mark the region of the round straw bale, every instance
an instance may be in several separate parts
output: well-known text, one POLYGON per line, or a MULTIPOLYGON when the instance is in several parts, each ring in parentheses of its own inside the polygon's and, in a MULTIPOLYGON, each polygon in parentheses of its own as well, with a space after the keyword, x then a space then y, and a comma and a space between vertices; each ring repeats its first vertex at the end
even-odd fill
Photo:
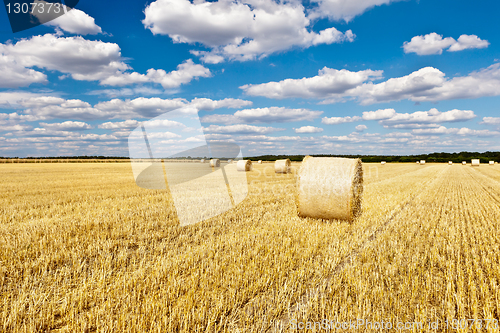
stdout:
POLYGON ((227 162, 228 164, 233 162, 232 161, 230 158, 227 162))
POLYGON ((462 165, 466 165, 466 161, 462 161, 462 165))
POLYGON ((471 166, 479 166, 480 164, 480 159, 472 159, 471 162, 471 166))
POLYGON ((381 164, 384 165, 386 164, 386 161, 381 161, 381 164))
POLYGON ((210 162, 210 166, 213 167, 220 167, 220 160, 218 159, 211 159, 210 162))
POLYGON ((416 161, 416 164, 420 164, 420 162, 418 161, 416 161))
POLYGON ((424 164, 427 162, 424 160, 422 160, 421 159, 420 164, 424 164))
POLYGON ((251 171, 252 169, 252 162, 249 160, 239 160, 237 163, 237 170, 240 171, 251 171))
POLYGON ((201 159, 200 162, 203 163, 206 161, 203 159, 201 159))
POLYGON ((262 160, 258 160, 257 164, 258 162, 258 164, 262 164, 262 160))
POLYGON ((284 159, 280 160, 276 160, 275 163, 275 173, 290 173, 291 171, 291 161, 288 159, 284 159))
POLYGON ((454 163, 451 161, 449 161, 448 164, 451 165, 454 163))
POLYGON ((493 165, 496 163, 493 161, 489 161, 489 165, 493 165))
POLYGON ((299 172, 297 185, 298 189, 298 208, 299 216, 316 218, 352 220, 361 214, 361 200, 363 189, 363 174, 361 160, 357 159, 336 158, 324 157, 314 157, 306 156, 303 161, 299 172))

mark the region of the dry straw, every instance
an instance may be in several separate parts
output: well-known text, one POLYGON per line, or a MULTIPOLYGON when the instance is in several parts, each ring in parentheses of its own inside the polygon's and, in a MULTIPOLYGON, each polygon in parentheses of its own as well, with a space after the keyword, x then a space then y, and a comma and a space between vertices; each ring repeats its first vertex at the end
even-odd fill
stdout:
POLYGON ((297 185, 298 189, 298 208, 299 216, 304 217, 331 219, 339 219, 352 221, 353 219, 361 214, 361 200, 363 189, 363 174, 361 160, 357 159, 336 158, 324 157, 314 157, 306 156, 303 161, 299 172, 297 185))
POLYGON ((451 165, 454 163, 451 161, 449 161, 448 164, 451 165))
POLYGON ((479 166, 480 164, 480 159, 472 159, 471 162, 471 166, 479 166))
POLYGON ((240 171, 251 171, 252 169, 252 162, 249 160, 239 160, 237 163, 237 170, 240 171))
POLYGON ((422 165, 426 163, 426 161, 425 160, 421 160, 420 163, 422 165))
POLYGON ((201 159, 200 162, 203 163, 206 161, 203 159, 201 159))
POLYGON ((420 162, 418 161, 416 161, 416 164, 420 164, 420 162))
POLYGON ((493 165, 496 163, 493 161, 489 161, 489 165, 493 165))
POLYGON ((386 164, 386 161, 381 161, 381 164, 384 165, 386 164))
POLYGON ((218 159, 211 159, 210 162, 210 166, 213 167, 220 167, 220 160, 218 159))
POLYGON ((465 165, 466 165, 466 161, 462 161, 462 164, 465 165))
POLYGON ((288 159, 284 159, 280 160, 276 160, 275 163, 275 173, 290 173, 291 171, 291 161, 288 159))
POLYGON ((258 164, 262 164, 262 160, 258 160, 257 164, 258 162, 258 164))

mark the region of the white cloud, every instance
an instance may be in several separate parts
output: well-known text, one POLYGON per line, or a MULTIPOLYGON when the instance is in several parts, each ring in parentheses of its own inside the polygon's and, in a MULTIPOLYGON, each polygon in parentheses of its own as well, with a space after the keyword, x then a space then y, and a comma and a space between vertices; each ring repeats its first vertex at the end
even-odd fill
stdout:
POLYGON ((499 131, 481 130, 475 130, 467 128, 462 128, 458 130, 457 134, 460 135, 467 136, 465 135, 478 136, 500 136, 500 132, 499 131))
POLYGON ((316 133, 323 132, 323 129, 321 128, 316 127, 312 126, 303 126, 299 128, 294 128, 294 131, 297 133, 316 133))
MULTIPOLYGON (((84 12, 80 10, 76 9, 72 9, 67 11, 68 12, 61 16, 57 18, 47 22, 43 25, 55 26, 65 31, 74 34, 88 35, 87 34, 93 35, 102 33, 102 28, 95 24, 95 19, 90 16, 84 12)), ((35 1, 33 2, 44 2, 42 1, 35 1)))
POLYGON ((182 109, 186 112, 195 114, 201 110, 205 110, 210 111, 219 108, 237 108, 243 106, 252 104, 252 102, 244 100, 238 99, 227 98, 223 100, 213 100, 205 98, 196 98, 189 102, 187 100, 179 98, 175 99, 162 99, 157 97, 149 98, 140 97, 132 100, 128 100, 115 99, 108 101, 99 103, 95 106, 97 109, 118 114, 121 116, 151 118, 172 110, 182 109))
POLYGON ((485 40, 481 40, 478 36, 474 35, 462 35, 458 38, 457 42, 452 45, 448 50, 449 52, 459 51, 467 49, 471 49, 478 48, 476 49, 484 48, 488 47, 490 43, 489 42, 485 40))
POLYGON ((447 48, 450 52, 465 50, 465 49, 482 48, 488 48, 489 42, 485 40, 481 40, 477 35, 462 35, 456 40, 451 37, 443 38, 443 36, 434 32, 423 36, 414 36, 410 42, 404 42, 403 47, 405 53, 415 53, 419 55, 423 55, 442 54, 442 51, 447 48))
POLYGON ((282 81, 265 83, 264 84, 246 85, 240 87, 246 94, 256 96, 264 96, 270 98, 280 99, 287 98, 331 98, 340 97, 349 90, 358 86, 366 81, 377 79, 382 77, 382 71, 362 70, 364 71, 353 72, 344 69, 340 70, 332 69, 325 67, 318 71, 318 75, 310 78, 294 79, 286 79, 282 81))
POLYGON ((40 120, 60 118, 66 119, 89 120, 105 119, 150 118, 157 116, 169 111, 178 110, 183 113, 195 114, 201 110, 213 110, 219 108, 235 108, 251 104, 251 102, 239 99, 212 100, 204 98, 200 99, 196 98, 191 101, 181 98, 173 99, 149 98, 141 97, 130 100, 113 99, 109 101, 101 102, 93 106, 86 102, 77 99, 71 100, 66 100, 62 98, 53 96, 40 96, 25 99, 18 101, 19 105, 25 108, 22 117, 31 117, 32 120, 40 120))
POLYGON ((396 113, 391 117, 386 119, 382 119, 378 122, 387 127, 393 127, 402 124, 408 125, 413 124, 432 124, 450 122, 468 121, 475 118, 476 116, 474 112, 470 110, 458 110, 456 109, 444 112, 440 112, 434 108, 427 111, 419 111, 412 113, 396 113))
POLYGON ((361 117, 357 116, 349 117, 351 116, 348 116, 344 117, 324 117, 321 122, 324 124, 331 125, 335 125, 344 123, 348 123, 358 121, 362 119, 361 117))
POLYGON ((210 77, 211 75, 210 70, 199 64, 195 64, 190 58, 178 66, 176 70, 168 73, 162 69, 148 69, 147 74, 140 74, 135 72, 131 73, 127 72, 117 71, 113 74, 101 80, 101 84, 113 86, 122 86, 137 83, 143 83, 152 82, 160 84, 166 89, 179 87, 182 84, 190 83, 194 78, 203 77, 210 77))
POLYGON ((320 116, 324 112, 320 111, 313 111, 306 109, 291 109, 283 107, 268 107, 264 108, 260 108, 240 110, 231 115, 222 114, 208 115, 203 117, 201 121, 208 123, 222 123, 226 124, 245 123, 261 123, 284 122, 311 121, 320 116))
POLYGON ((365 125, 358 125, 355 127, 356 131, 357 131, 361 132, 367 129, 368 127, 365 125))
POLYGON ((249 125, 245 125, 241 124, 242 125, 233 125, 225 126, 211 125, 207 127, 204 127, 204 131, 208 133, 231 134, 265 134, 277 131, 282 131, 285 129, 279 128, 269 127, 265 127, 249 125))
POLYGON ((103 129, 117 130, 130 129, 136 128, 140 123, 139 121, 135 120, 125 120, 127 121, 119 122, 106 122, 99 125, 98 128, 103 129))
POLYGON ((393 117, 396 115, 396 111, 393 109, 378 109, 380 110, 363 112, 363 114, 362 118, 365 120, 377 120, 388 119, 393 117))
POLYGON ((1 43, 0 45, 0 73, 1 77, 0 84, 0 88, 6 88, 23 87, 28 86, 34 83, 46 83, 47 79, 46 75, 40 72, 25 67, 17 63, 15 57, 10 55, 6 55, 2 53, 1 43))
POLYGON ((479 137, 496 136, 500 136, 500 131, 480 130, 476 130, 464 127, 459 129, 460 128, 446 128, 445 126, 441 126, 437 128, 425 129, 415 129, 411 132, 418 135, 437 135, 454 134, 462 136, 472 136, 479 137))
POLYGON ((132 68, 123 61, 120 48, 117 44, 86 40, 82 36, 69 37, 62 37, 52 34, 46 34, 42 36, 34 36, 29 39, 22 39, 16 43, 0 44, 0 73, 7 78, 4 82, 3 87, 11 87, 24 86, 34 82, 46 82, 45 74, 28 69, 34 67, 69 74, 74 80, 98 81, 102 84, 119 86, 136 83, 144 83, 149 82, 161 84, 165 89, 178 87, 189 82, 194 78, 211 76, 210 70, 201 65, 195 63, 190 59, 179 65, 176 70, 168 73, 162 69, 149 69, 145 75, 135 72, 127 72, 132 68), (21 83, 20 79, 27 79, 21 83))
POLYGON ((363 105, 379 102, 385 102, 404 99, 418 100, 427 94, 433 88, 441 86, 445 83, 446 79, 443 77, 446 75, 437 69, 430 67, 425 67, 406 76, 395 78, 391 78, 384 82, 376 84, 369 82, 359 86, 347 93, 349 95, 358 97, 363 105))
POLYGON ((40 125, 41 126, 46 129, 52 130, 63 131, 85 130, 91 129, 93 128, 91 125, 84 122, 70 121, 64 121, 66 122, 58 123, 45 123, 41 122, 40 125))
POLYGON ((483 117, 483 121, 479 123, 481 124, 492 125, 500 125, 500 117, 483 117))
POLYGON ((416 129, 412 130, 412 133, 420 135, 435 135, 452 134, 452 133, 456 134, 459 130, 455 128, 447 128, 444 126, 440 126, 436 128, 430 128, 416 129))
POLYGON ((15 125, 11 125, 5 126, 7 125, 2 125, 0 128, 0 132, 4 132, 11 131, 18 132, 32 129, 32 126, 22 125, 17 124, 15 125))
POLYGON ((324 17, 328 17, 334 20, 343 20, 347 22, 351 21, 356 16, 361 14, 372 7, 379 6, 393 2, 399 1, 401 0, 313 0, 313 2, 318 4, 318 6, 310 16, 311 18, 324 17))
POLYGON ((376 84, 372 82, 364 82, 381 76, 382 71, 375 71, 367 70, 359 72, 340 71, 329 69, 320 71, 320 75, 308 78, 298 79, 287 79, 283 81, 252 85, 246 85, 241 87, 248 95, 261 96, 278 99, 285 98, 313 98, 322 99, 323 104, 339 102, 355 98, 363 105, 407 99, 414 101, 437 101, 454 99, 475 98, 500 95, 500 63, 495 63, 487 68, 471 73, 467 76, 455 77, 450 79, 446 78, 444 73, 434 67, 425 67, 402 77, 391 78, 383 82, 376 84), (332 78, 328 73, 335 73, 332 78))
POLYGON ((345 34, 332 27, 318 32, 311 31, 311 20, 305 15, 305 10, 301 3, 294 1, 277 3, 271 0, 256 0, 207 2, 202 0, 193 2, 186 0, 158 0, 151 3, 145 10, 144 26, 155 34, 168 35, 175 43, 200 43, 213 49, 209 53, 197 51, 207 63, 219 63, 224 58, 242 61, 289 49, 294 46, 307 48, 313 45, 339 43, 353 40, 355 36, 349 29, 345 34))
POLYGON ((25 100, 19 101, 20 105, 26 108, 23 113, 41 119, 52 119, 56 118, 88 120, 103 119, 107 117, 106 113, 93 107, 89 103, 79 100, 67 100, 57 97, 46 96, 42 97, 36 97, 25 100))
MULTIPOLYGON (((113 98, 125 96, 142 95, 155 95, 166 94, 165 90, 158 89, 150 87, 142 86, 130 88, 110 89, 106 89, 94 90, 87 93, 89 95, 104 95, 108 97, 113 98)), ((177 92, 179 91, 174 89, 172 92, 177 92)))
POLYGON ((245 106, 252 105, 251 101, 230 98, 226 98, 222 100, 213 100, 205 98, 194 98, 189 104, 190 107, 193 107, 199 110, 210 111, 221 108, 239 108, 245 106))
POLYGON ((30 98, 46 96, 56 96, 57 94, 50 92, 32 92, 17 90, 19 91, 8 91, 0 92, 0 108, 19 108, 20 106, 19 102, 30 98))

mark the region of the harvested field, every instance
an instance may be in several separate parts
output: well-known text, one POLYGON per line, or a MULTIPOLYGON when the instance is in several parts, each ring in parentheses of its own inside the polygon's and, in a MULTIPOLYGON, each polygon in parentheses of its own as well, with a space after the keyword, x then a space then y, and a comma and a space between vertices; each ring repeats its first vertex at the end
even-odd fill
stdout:
MULTIPOLYGON (((411 328, 413 332, 428 331, 428 321, 439 321, 441 332, 456 319, 478 319, 483 321, 500 320, 500 169, 497 165, 476 167, 442 164, 364 164, 363 214, 353 222, 299 218, 297 214, 295 181, 300 163, 292 163, 291 173, 277 174, 272 163, 255 164, 247 173, 250 194, 241 204, 223 214, 197 224, 180 228, 169 190, 143 190, 136 186, 129 163, 6 164, 0 166, 0 331, 11 332, 196 332, 240 332, 293 331, 292 323, 329 321, 348 322, 361 318, 373 322, 423 322, 423 329, 411 328)), ((362 327, 351 331, 356 332, 374 330, 362 327)))

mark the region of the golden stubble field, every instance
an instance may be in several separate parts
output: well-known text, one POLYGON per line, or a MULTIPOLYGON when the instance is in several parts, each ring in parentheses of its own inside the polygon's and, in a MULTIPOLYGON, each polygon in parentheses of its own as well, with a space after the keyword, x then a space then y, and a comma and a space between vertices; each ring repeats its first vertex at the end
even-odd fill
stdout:
MULTIPOLYGON (((500 319, 500 167, 484 165, 479 167, 439 164, 416 165, 410 164, 364 164, 365 182, 362 216, 353 223, 297 217, 294 183, 299 163, 294 163, 294 174, 275 175, 272 163, 254 164, 254 170, 248 173, 250 195, 237 207, 215 218, 187 227, 178 226, 170 194, 165 190, 144 190, 135 185, 130 166, 126 163, 86 164, 0 164, 0 332, 264 332, 293 331, 291 323, 328 320, 342 322, 363 319, 368 321, 415 322, 440 321, 440 331, 444 330, 444 322, 456 319, 500 319)), ((484 327, 457 331, 487 331, 484 327)), ((370 331, 360 328, 345 331, 370 331)), ((488 331, 496 332, 490 324, 488 331)))

